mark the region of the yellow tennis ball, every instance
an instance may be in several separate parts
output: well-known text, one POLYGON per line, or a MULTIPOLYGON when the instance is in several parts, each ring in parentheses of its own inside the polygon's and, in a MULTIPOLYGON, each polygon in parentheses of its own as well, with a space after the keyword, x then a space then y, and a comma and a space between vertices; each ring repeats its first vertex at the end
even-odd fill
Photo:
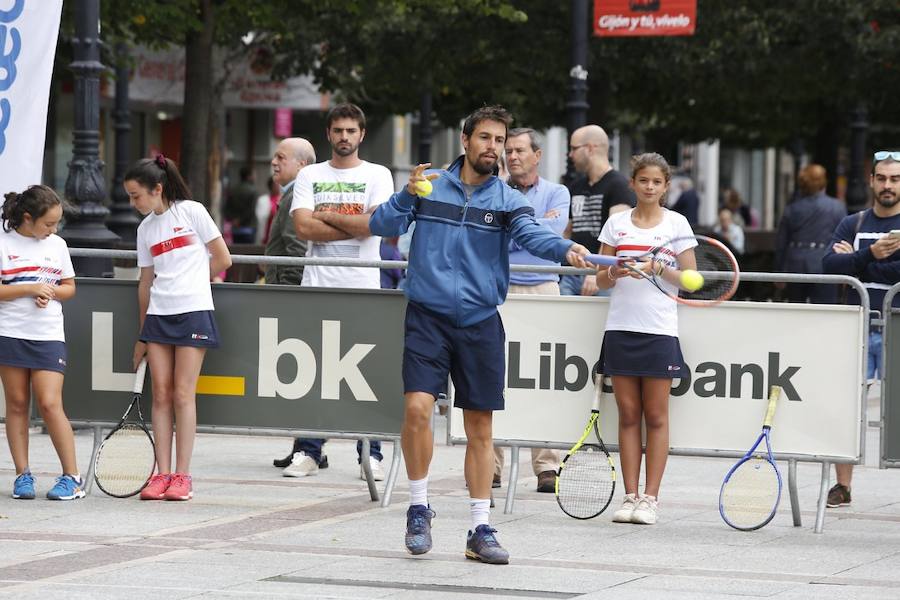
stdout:
POLYGON ((431 194, 433 190, 433 186, 430 180, 426 179, 424 180, 420 180, 415 182, 415 188, 417 195, 422 196, 427 196, 431 194))
POLYGON ((692 292, 699 290, 704 285, 704 279, 702 275, 695 270, 687 269, 682 272, 680 279, 681 286, 686 290, 692 292))

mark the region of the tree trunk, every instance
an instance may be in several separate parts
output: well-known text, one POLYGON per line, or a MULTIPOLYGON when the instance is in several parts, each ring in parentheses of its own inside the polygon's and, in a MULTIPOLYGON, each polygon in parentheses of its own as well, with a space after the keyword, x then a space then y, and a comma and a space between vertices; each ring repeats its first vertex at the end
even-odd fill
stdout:
POLYGON ((209 117, 212 103, 213 83, 213 71, 212 56, 214 33, 214 11, 211 0, 200 0, 200 16, 203 23, 203 30, 188 35, 186 39, 185 91, 182 124, 181 171, 191 189, 194 199, 209 206, 209 196, 208 159, 210 155, 209 117))

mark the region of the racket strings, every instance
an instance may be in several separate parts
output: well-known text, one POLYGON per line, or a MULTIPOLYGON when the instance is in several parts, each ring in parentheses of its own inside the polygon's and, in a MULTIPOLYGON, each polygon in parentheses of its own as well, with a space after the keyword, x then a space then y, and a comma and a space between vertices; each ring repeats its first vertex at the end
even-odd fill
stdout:
POLYGON ((680 290, 680 297, 687 299, 713 301, 729 297, 733 292, 738 275, 737 266, 730 255, 721 248, 702 239, 698 239, 698 244, 694 249, 697 266, 696 270, 702 273, 704 280, 703 287, 693 292, 680 290))
POLYGON ((614 470, 606 453, 596 446, 585 445, 565 460, 559 475, 557 500, 561 508, 572 517, 584 519, 594 517, 604 510, 611 500, 614 488, 614 470))
POLYGON ((118 496, 131 495, 141 490, 155 469, 155 455, 152 440, 144 429, 134 424, 126 424, 106 439, 97 454, 95 466, 95 479, 101 489, 109 495, 118 496))
POLYGON ((753 458, 741 464, 731 475, 728 481, 723 485, 721 503, 723 514, 729 523, 739 528, 754 528, 765 524, 771 517, 777 507, 780 494, 780 481, 775 467, 769 461, 759 458, 753 458))

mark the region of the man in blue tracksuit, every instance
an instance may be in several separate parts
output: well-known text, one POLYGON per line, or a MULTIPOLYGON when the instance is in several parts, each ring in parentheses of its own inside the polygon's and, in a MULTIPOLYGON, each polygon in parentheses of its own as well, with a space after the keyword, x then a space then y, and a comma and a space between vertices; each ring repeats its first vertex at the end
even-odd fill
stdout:
POLYGON ((583 258, 589 250, 562 238, 534 220, 534 211, 520 192, 513 190, 494 175, 511 120, 509 113, 499 106, 479 108, 466 119, 461 138, 465 153, 445 170, 424 173, 427 165, 417 166, 405 187, 376 209, 370 220, 371 233, 385 237, 400 236, 415 220, 405 292, 409 301, 406 315, 403 369, 405 412, 401 440, 410 486, 410 506, 407 513, 406 547, 411 554, 422 554, 431 550, 431 520, 434 515, 427 500, 427 477, 433 449, 430 421, 436 396, 445 391, 448 375, 452 377, 455 389, 454 405, 463 409, 467 444, 465 467, 472 521, 466 544, 466 557, 492 564, 508 564, 508 553, 499 544, 489 523, 490 492, 493 472, 492 411, 504 409, 505 333, 496 307, 505 300, 509 282, 508 244, 512 238, 535 256, 588 268, 583 258), (423 198, 415 195, 416 183, 427 179, 433 183, 433 191, 423 198))

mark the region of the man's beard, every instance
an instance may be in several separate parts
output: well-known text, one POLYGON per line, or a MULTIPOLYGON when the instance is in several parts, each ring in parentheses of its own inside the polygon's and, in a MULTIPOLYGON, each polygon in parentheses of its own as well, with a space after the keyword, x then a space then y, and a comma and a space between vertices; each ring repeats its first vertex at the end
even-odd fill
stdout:
POLYGON ((900 197, 896 194, 886 194, 882 193, 877 196, 876 200, 878 204, 886 208, 892 208, 900 202, 900 197))
POLYGON ((355 153, 358 149, 358 145, 355 146, 351 144, 344 146, 333 145, 333 151, 338 155, 344 157, 349 156, 355 153))
POLYGON ((482 157, 478 157, 474 162, 470 161, 473 170, 480 175, 492 175, 497 164, 497 159, 483 159, 482 157))

